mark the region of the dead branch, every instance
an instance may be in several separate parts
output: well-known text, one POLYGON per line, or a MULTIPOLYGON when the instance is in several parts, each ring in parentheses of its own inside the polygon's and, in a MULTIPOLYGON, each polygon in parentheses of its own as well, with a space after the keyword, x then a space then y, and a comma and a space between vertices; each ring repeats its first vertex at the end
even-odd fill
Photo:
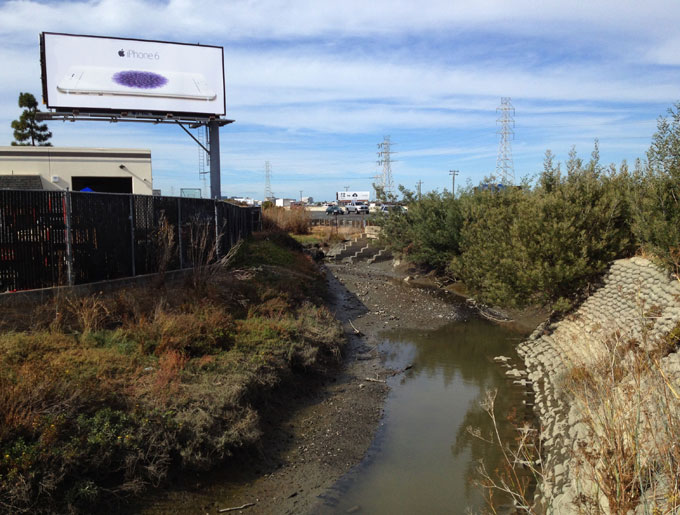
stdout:
POLYGON ((218 513, 223 513, 228 512, 235 511, 247 508, 255 505, 254 501, 251 503, 247 503, 242 505, 242 506, 226 508, 218 509, 218 513))
POLYGON ((348 322, 351 326, 353 329, 355 334, 359 336, 363 336, 363 333, 356 328, 353 324, 351 320, 348 320, 348 322))

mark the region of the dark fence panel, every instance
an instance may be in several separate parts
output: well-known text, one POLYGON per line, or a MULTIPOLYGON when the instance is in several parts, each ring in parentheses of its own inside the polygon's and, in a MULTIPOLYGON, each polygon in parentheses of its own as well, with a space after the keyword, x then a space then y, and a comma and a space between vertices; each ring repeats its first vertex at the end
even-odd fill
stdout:
POLYGON ((131 276, 133 275, 132 264, 132 225, 130 219, 132 213, 129 195, 90 193, 85 194, 73 193, 71 197, 71 225, 73 248, 74 283, 78 284, 131 276))
POLYGON ((244 238, 261 227, 260 209, 243 207, 212 200, 166 197, 70 192, 24 191, 2 190, 0 194, 0 292, 82 283, 178 269, 211 262, 225 254, 240 238, 244 238))
POLYGON ((66 251, 66 197, 59 192, 16 191, 2 190, 0 194, 0 292, 38 288, 46 285, 67 284, 66 251))

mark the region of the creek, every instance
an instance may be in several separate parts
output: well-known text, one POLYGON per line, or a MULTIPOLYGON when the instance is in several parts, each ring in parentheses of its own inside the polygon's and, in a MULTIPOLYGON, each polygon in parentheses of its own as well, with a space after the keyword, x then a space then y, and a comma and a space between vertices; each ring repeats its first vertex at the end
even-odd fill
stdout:
MULTIPOLYGON (((481 406, 487 391, 497 391, 495 406, 499 432, 504 442, 512 442, 518 433, 509 419, 519 422, 532 416, 530 409, 525 407, 526 391, 505 375, 506 368, 492 359, 503 354, 518 363, 514 348, 527 334, 518 329, 495 324, 470 315, 466 320, 449 323, 436 329, 397 329, 378 333, 378 347, 384 366, 393 370, 409 369, 388 378, 389 392, 384 406, 383 417, 372 444, 363 460, 303 508, 263 507, 259 504, 248 509, 247 513, 290 513, 339 514, 348 513, 383 514, 456 513, 479 512, 485 507, 484 492, 474 482, 479 459, 490 472, 503 467, 501 449, 471 435, 467 428, 477 429, 489 438, 493 430, 491 419, 481 406)), ((257 475, 241 476, 227 472, 210 472, 212 480, 199 488, 183 487, 149 502, 141 511, 147 515, 166 513, 213 513, 221 506, 237 506, 254 498, 252 487, 257 475)), ((270 497, 290 497, 295 485, 283 482, 264 493, 270 497)), ((496 495, 494 505, 497 513, 509 512, 507 498, 496 495)))
MULTIPOLYGON (((372 446, 363 462, 339 480, 323 498, 324 502, 316 513, 359 513, 382 514, 409 513, 452 513, 479 512, 485 505, 482 489, 473 484, 479 459, 490 472, 503 464, 499 446, 490 445, 471 435, 467 428, 479 428, 483 435, 490 435, 493 429, 491 419, 480 405, 487 391, 498 390, 495 406, 500 434, 504 441, 512 441, 517 433, 508 419, 520 420, 529 413, 521 408, 525 397, 523 388, 512 383, 504 373, 505 369, 493 360, 494 355, 514 356, 514 348, 522 334, 477 318, 471 318, 464 322, 455 322, 433 331, 419 330, 398 330, 382 333, 380 348, 387 367, 400 370, 413 363, 412 368, 389 379, 390 390, 385 406, 383 421, 372 446)), ((501 512, 507 499, 498 498, 501 512)))

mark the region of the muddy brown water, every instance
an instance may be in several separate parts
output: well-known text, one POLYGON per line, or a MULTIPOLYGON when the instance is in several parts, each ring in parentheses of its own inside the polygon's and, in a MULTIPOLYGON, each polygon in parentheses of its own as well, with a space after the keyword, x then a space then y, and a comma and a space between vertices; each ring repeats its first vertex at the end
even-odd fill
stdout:
MULTIPOLYGON (((384 415, 373 443, 363 461, 352 469, 318 499, 311 513, 328 514, 356 513, 375 514, 436 514, 479 513, 485 506, 482 490, 473 483, 478 460, 483 460, 488 470, 496 470, 501 464, 500 449, 471 436, 467 427, 477 428, 487 435, 492 431, 491 421, 480 404, 488 390, 497 390, 496 405, 500 434, 504 440, 511 441, 517 434, 506 418, 512 414, 516 421, 532 415, 522 404, 526 397, 524 388, 514 384, 504 373, 506 369, 492 359, 503 354, 518 362, 513 349, 526 334, 473 317, 465 321, 451 323, 435 330, 398 329, 380 334, 379 349, 386 367, 396 370, 411 368, 388 379, 390 390, 384 408, 384 415)), ((240 486, 236 484, 210 487, 203 491, 183 492, 180 497, 147 505, 143 513, 201 513, 211 497, 238 497, 240 486)), ((496 505, 499 512, 508 512, 504 505, 508 500, 500 498, 496 505)))
MULTIPOLYGON (((486 321, 472 318, 464 322, 456 322, 434 331, 399 330, 383 333, 380 348, 388 367, 399 370, 413 363, 413 368, 388 380, 391 389, 386 402, 383 421, 367 457, 323 496, 323 501, 314 513, 368 513, 372 514, 425 513, 457 513, 478 512, 486 506, 482 490, 473 484, 479 459, 483 460, 487 469, 493 471, 502 464, 500 448, 485 443, 469 434, 467 427, 480 428, 483 434, 490 434, 493 423, 480 404, 488 390, 498 390, 495 406, 501 437, 510 442, 516 433, 507 417, 513 413, 516 420, 530 415, 521 402, 526 398, 523 388, 514 384, 504 374, 505 369, 493 361, 493 356, 504 355, 517 359, 513 349, 523 335, 486 321)), ((496 507, 505 512, 502 497, 496 507)))

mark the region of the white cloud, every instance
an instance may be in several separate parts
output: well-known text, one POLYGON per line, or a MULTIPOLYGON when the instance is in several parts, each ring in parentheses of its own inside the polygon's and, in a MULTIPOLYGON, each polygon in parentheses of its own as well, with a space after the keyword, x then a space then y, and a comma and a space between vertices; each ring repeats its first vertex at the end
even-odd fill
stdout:
MULTIPOLYGON (((374 144, 385 134, 402 132, 402 162, 394 166, 404 174, 439 174, 449 160, 459 160, 476 173, 495 168, 495 109, 501 96, 511 96, 517 109, 516 155, 528 168, 539 169, 545 147, 564 154, 574 142, 588 152, 596 136, 612 156, 641 155, 662 109, 680 97, 680 44, 676 27, 680 6, 676 0, 651 0, 643 4, 629 0, 572 1, 498 0, 477 1, 347 0, 342 2, 251 0, 197 2, 191 1, 111 0, 49 3, 11 0, 0 4, 0 143, 12 140, 9 122, 20 114, 15 101, 20 90, 40 95, 38 37, 40 30, 218 44, 225 47, 228 115, 238 123, 223 130, 223 172, 237 185, 257 190, 266 158, 297 187, 324 172, 324 178, 374 172, 374 144)), ((155 177, 164 184, 196 182, 197 148, 182 132, 127 124, 51 124, 57 144, 152 148, 155 177)), ((427 182, 446 185, 445 179, 422 179, 427 182)))
POLYGON ((600 0, 596 2, 577 1, 491 0, 471 2, 464 0, 427 0, 423 2, 384 0, 346 0, 334 3, 303 0, 284 2, 273 0, 244 0, 195 2, 187 0, 165 2, 134 0, 108 0, 81 2, 61 2, 50 4, 32 1, 14 0, 6 2, 0 10, 0 17, 4 22, 0 33, 26 35, 40 27, 49 30, 57 26, 76 33, 90 33, 94 31, 105 33, 143 34, 147 37, 166 36, 170 34, 189 37, 216 36, 226 40, 249 38, 257 39, 315 37, 341 34, 354 35, 402 33, 429 30, 486 26, 492 31, 525 33, 529 26, 534 32, 567 33, 570 25, 578 25, 585 29, 589 27, 606 27, 610 30, 634 30, 639 34, 673 34, 679 8, 675 0, 648 0, 644 5, 630 0, 600 0))

